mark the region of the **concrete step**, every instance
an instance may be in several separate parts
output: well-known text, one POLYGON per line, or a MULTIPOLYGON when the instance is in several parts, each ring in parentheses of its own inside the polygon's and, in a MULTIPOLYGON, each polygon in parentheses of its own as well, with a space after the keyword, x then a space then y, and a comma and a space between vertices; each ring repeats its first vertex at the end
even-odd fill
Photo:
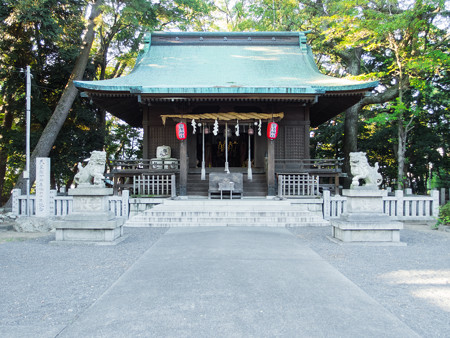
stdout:
MULTIPOLYGON (((329 225, 329 222, 324 220, 320 209, 314 211, 308 210, 307 204, 294 203, 288 200, 270 200, 263 198, 258 199, 224 200, 195 199, 183 200, 165 200, 163 204, 158 205, 153 208, 131 218, 127 221, 126 226, 133 227, 170 227, 193 226, 277 226, 281 227, 292 226, 322 226, 329 225)), ((315 201, 308 201, 311 203, 315 201)))
POLYGON ((159 223, 157 222, 194 223, 221 223, 225 221, 228 223, 237 224, 244 224, 257 223, 263 221, 269 223, 302 223, 322 221, 322 219, 314 217, 254 217, 250 216, 244 217, 225 217, 227 218, 219 217, 172 217, 164 216, 162 217, 153 216, 149 217, 138 217, 134 218, 134 221, 141 222, 147 222, 151 223, 154 222, 159 223))
POLYGON ((280 212, 274 211, 225 211, 227 210, 219 211, 166 211, 168 212, 160 211, 154 211, 148 210, 144 213, 137 216, 144 217, 261 217, 293 217, 297 218, 314 217, 318 216, 314 213, 312 213, 289 211, 284 211, 280 212))
POLYGON ((210 223, 205 223, 197 224, 185 222, 173 223, 175 222, 161 222, 149 223, 145 222, 139 223, 138 222, 131 224, 127 224, 124 226, 131 227, 181 227, 204 226, 212 226, 217 227, 228 226, 226 227, 235 226, 247 226, 270 227, 287 227, 310 226, 317 226, 319 227, 324 226, 328 226, 330 222, 319 222, 297 223, 266 223, 262 222, 249 224, 244 224, 242 223, 238 224, 225 222, 212 224, 210 223))

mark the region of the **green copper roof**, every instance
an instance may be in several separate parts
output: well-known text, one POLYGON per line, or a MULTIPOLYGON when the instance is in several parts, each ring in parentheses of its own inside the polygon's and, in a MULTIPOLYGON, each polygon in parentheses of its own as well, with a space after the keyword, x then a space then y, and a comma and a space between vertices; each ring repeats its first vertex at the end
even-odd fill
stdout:
POLYGON ((378 82, 363 82, 331 77, 320 73, 314 62, 312 53, 306 43, 306 35, 298 32, 206 33, 174 33, 154 33, 145 39, 145 47, 138 59, 135 67, 129 75, 114 79, 99 81, 75 81, 75 86, 81 90, 109 92, 126 92, 140 94, 317 94, 336 91, 348 91, 370 89, 376 86, 378 82))

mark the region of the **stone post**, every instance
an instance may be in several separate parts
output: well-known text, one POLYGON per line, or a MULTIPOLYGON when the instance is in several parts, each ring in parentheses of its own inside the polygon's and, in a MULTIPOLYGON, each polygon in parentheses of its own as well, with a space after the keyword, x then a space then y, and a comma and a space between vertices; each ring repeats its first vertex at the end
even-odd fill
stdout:
POLYGON ((404 215, 404 201, 403 199, 404 195, 403 191, 399 190, 396 190, 395 193, 396 200, 397 204, 396 209, 396 213, 397 219, 402 219, 404 215))
POLYGON ((433 199, 432 206, 432 217, 433 217, 437 218, 439 215, 439 191, 433 189, 431 192, 431 195, 433 199))
POLYGON ((330 218, 330 210, 331 194, 329 190, 324 190, 323 193, 323 215, 324 219, 329 220, 330 218))
POLYGON ((122 217, 125 217, 123 218, 128 219, 129 213, 129 190, 123 190, 122 193, 122 217))
POLYGON ((446 190, 445 188, 441 188, 440 193, 440 205, 445 205, 446 201, 446 190))
POLYGON ((20 211, 19 210, 19 206, 20 200, 19 202, 19 197, 21 194, 21 189, 13 189, 12 192, 12 212, 14 215, 19 216, 20 211))
POLYGON ((57 195, 57 191, 55 190, 50 190, 49 199, 49 212, 50 216, 56 216, 55 200, 57 195))
POLYGON ((35 215, 38 217, 48 217, 50 214, 50 158, 37 157, 36 160, 36 211, 35 215))

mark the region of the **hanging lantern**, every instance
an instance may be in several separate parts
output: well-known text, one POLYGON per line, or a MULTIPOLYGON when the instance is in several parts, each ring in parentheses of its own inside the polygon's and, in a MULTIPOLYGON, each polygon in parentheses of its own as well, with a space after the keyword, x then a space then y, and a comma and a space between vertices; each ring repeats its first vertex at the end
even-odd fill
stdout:
POLYGON ((254 129, 250 127, 248 130, 248 134, 251 135, 255 134, 254 133, 254 129))
POLYGON ((184 123, 181 122, 176 125, 176 135, 178 140, 185 140, 187 137, 187 128, 185 123, 184 123))
POLYGON ((278 124, 274 122, 269 122, 267 128, 267 137, 272 140, 277 138, 278 132, 278 124))

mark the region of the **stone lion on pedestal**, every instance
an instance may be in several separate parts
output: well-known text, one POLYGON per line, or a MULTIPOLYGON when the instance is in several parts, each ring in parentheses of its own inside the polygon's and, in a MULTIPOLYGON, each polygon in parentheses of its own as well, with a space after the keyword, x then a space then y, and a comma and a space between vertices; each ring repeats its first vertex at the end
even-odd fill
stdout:
POLYGON ((367 188, 377 188, 382 182, 382 176, 378 171, 379 167, 377 162, 374 167, 371 167, 368 162, 365 152, 350 152, 350 159, 351 173, 353 176, 352 183, 352 187, 359 186, 359 180, 362 179, 365 181, 367 188))
POLYGON ((89 160, 88 164, 84 167, 79 166, 79 172, 75 175, 74 180, 77 185, 86 186, 105 187, 104 178, 103 174, 105 170, 106 158, 106 152, 102 151, 93 151, 89 160))

